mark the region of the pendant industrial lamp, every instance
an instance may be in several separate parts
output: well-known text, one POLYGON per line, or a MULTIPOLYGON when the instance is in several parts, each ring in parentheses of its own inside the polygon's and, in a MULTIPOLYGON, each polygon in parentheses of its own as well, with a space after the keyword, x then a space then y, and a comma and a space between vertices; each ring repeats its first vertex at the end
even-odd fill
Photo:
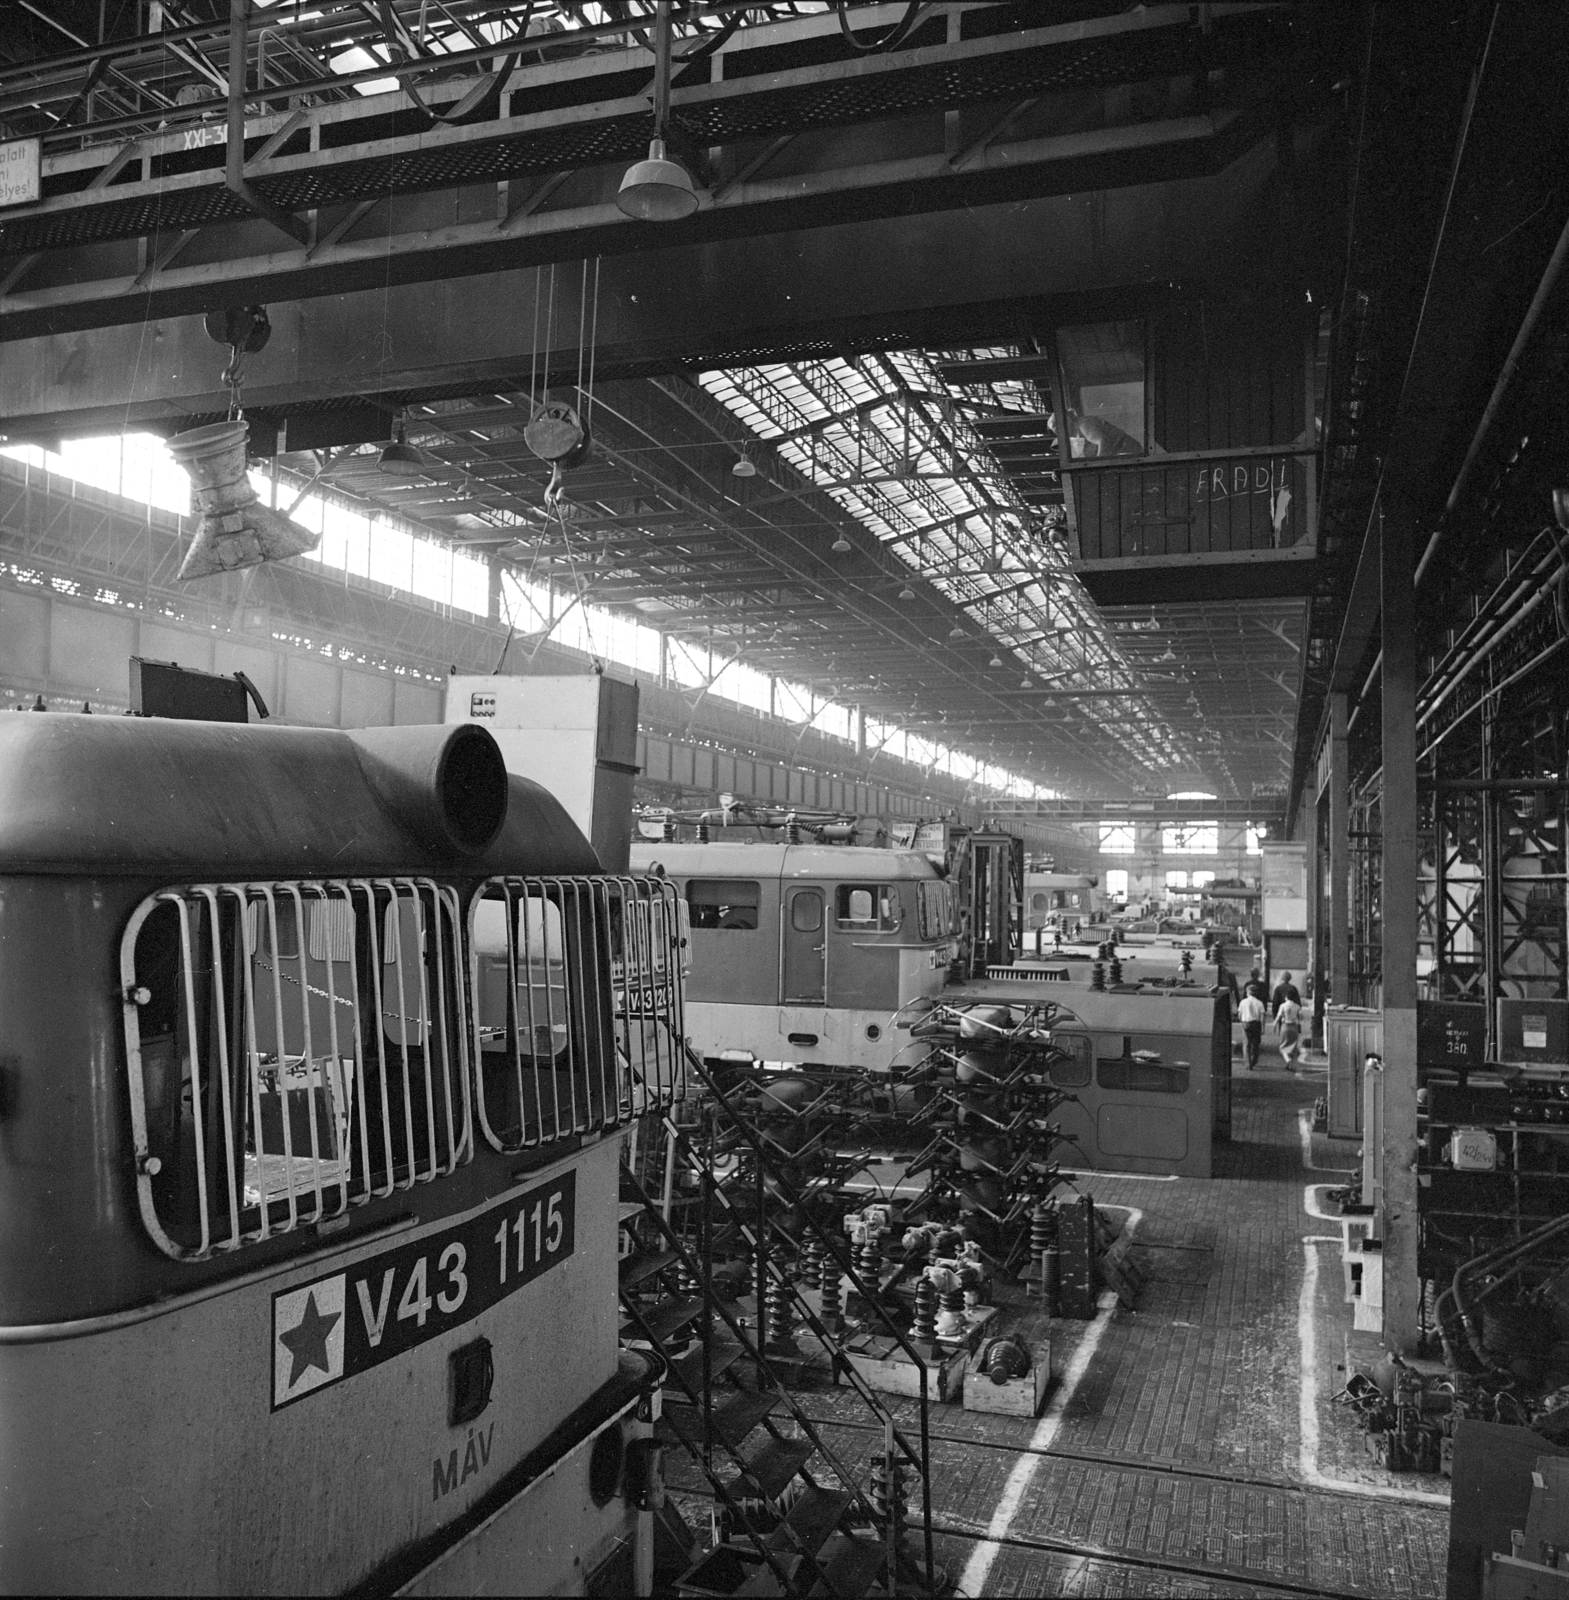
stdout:
POLYGON ((671 0, 658 0, 655 35, 654 130, 647 159, 630 166, 623 180, 615 203, 624 214, 639 220, 661 222, 681 220, 695 212, 699 204, 690 175, 680 163, 666 156, 665 137, 669 115, 671 67, 671 0))
POLYGON ((421 475, 426 469, 426 462, 419 451, 407 443, 405 421, 401 417, 396 424, 394 439, 381 452, 376 463, 378 472, 391 476, 400 477, 412 477, 421 475))

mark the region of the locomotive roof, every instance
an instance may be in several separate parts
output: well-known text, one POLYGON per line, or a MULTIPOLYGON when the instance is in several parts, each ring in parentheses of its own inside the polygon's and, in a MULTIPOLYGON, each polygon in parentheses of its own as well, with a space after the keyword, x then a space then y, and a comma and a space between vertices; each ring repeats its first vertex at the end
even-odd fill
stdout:
POLYGON ((632 846, 633 870, 646 872, 659 863, 672 875, 785 879, 871 880, 932 879, 942 876, 923 852, 863 846, 752 842, 668 843, 633 839, 632 846))
POLYGON ((511 775, 506 818, 493 842, 481 852, 455 860, 426 846, 372 788, 353 733, 329 729, 51 713, 0 716, 0 872, 156 873, 171 881, 222 878, 317 878, 396 874, 561 874, 600 871, 593 849, 553 795, 531 781, 511 775))

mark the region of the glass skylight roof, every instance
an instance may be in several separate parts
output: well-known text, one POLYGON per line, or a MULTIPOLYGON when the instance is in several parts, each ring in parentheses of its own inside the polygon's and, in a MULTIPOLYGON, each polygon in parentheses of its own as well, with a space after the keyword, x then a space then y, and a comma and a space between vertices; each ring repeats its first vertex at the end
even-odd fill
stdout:
POLYGON ((1116 733, 1126 749, 1150 765, 1165 767, 1187 756, 1174 732, 1140 693, 1140 677, 1074 575, 1058 536, 1064 526, 1060 508, 1028 506, 974 423, 983 418, 1037 418, 1050 430, 1050 407, 1029 381, 1009 380, 949 387, 938 373, 940 360, 1016 356, 1016 350, 999 348, 947 353, 906 351, 702 373, 700 383, 786 464, 833 498, 919 579, 923 579, 966 612, 1012 658, 998 671, 1025 674, 1045 688, 1128 691, 1091 701, 1093 720, 1116 733))

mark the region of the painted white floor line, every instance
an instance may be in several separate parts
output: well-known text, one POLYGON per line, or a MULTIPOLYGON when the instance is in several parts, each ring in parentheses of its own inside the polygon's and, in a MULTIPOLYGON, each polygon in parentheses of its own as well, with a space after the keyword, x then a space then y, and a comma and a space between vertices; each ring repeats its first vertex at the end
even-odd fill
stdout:
MULTIPOLYGON (((965 1596, 981 1596, 1000 1548, 998 1541, 1006 1537, 1035 1475, 1062 1422, 1066 1410, 1097 1351, 1117 1307, 1116 1292, 1108 1290, 1101 1295, 1096 1316, 1085 1332, 1032 1436, 1026 1454, 1022 1454, 1005 1483, 983 1540, 977 1545, 958 1582, 958 1593, 965 1596)), ((1142 1219, 1142 1210, 1121 1207, 1130 1213, 1124 1229, 1130 1234, 1142 1219)))
POLYGON ((1306 1108, 1301 1108, 1298 1114, 1298 1119, 1303 1168, 1308 1171, 1333 1172, 1349 1175, 1356 1168, 1330 1168, 1317 1166, 1312 1158, 1312 1113, 1306 1108))
POLYGON ((1338 1248, 1342 1242, 1338 1235, 1309 1235, 1304 1237, 1304 1275, 1299 1300, 1298 1331, 1301 1360, 1301 1381, 1299 1397, 1299 1473, 1304 1485, 1359 1496, 1416 1504, 1449 1507, 1449 1494, 1417 1490, 1408 1490, 1335 1478, 1318 1470, 1320 1437, 1317 1412, 1317 1378, 1318 1358, 1314 1315, 1319 1277, 1318 1244, 1332 1244, 1338 1248))
POLYGON ((1304 1196, 1304 1208, 1308 1215, 1314 1219, 1340 1223, 1343 1219, 1340 1213, 1328 1213, 1322 1209, 1316 1197, 1318 1192, 1339 1187, 1338 1185, 1323 1183, 1305 1185, 1304 1196))
POLYGON ((1164 1183, 1178 1181, 1178 1174, 1156 1174, 1121 1172, 1096 1169, 1084 1169, 1062 1168, 1062 1172, 1075 1176, 1083 1176, 1113 1179, 1164 1183))

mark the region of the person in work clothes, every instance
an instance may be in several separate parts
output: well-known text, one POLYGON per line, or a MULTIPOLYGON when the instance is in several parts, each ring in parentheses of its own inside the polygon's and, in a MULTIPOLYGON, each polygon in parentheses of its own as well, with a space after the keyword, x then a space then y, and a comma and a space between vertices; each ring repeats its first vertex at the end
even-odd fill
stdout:
POLYGON ((1301 1060, 1301 1045, 1300 1041, 1302 1014, 1302 1008, 1297 1000, 1287 997, 1280 1002, 1274 1018, 1282 1060, 1291 1071, 1292 1064, 1301 1060))
POLYGON ((1247 1066, 1249 1070, 1256 1070, 1258 1065, 1263 1023, 1267 1014, 1263 1001, 1255 994, 1248 992, 1242 998, 1238 1007, 1238 1017, 1242 1024, 1244 1034, 1247 1066))
POLYGON ((1280 981, 1270 995, 1270 1006, 1272 1010, 1278 1010, 1279 1006, 1287 999, 1299 1005, 1301 1001, 1301 995, 1293 981, 1289 971, 1283 973, 1280 981))

